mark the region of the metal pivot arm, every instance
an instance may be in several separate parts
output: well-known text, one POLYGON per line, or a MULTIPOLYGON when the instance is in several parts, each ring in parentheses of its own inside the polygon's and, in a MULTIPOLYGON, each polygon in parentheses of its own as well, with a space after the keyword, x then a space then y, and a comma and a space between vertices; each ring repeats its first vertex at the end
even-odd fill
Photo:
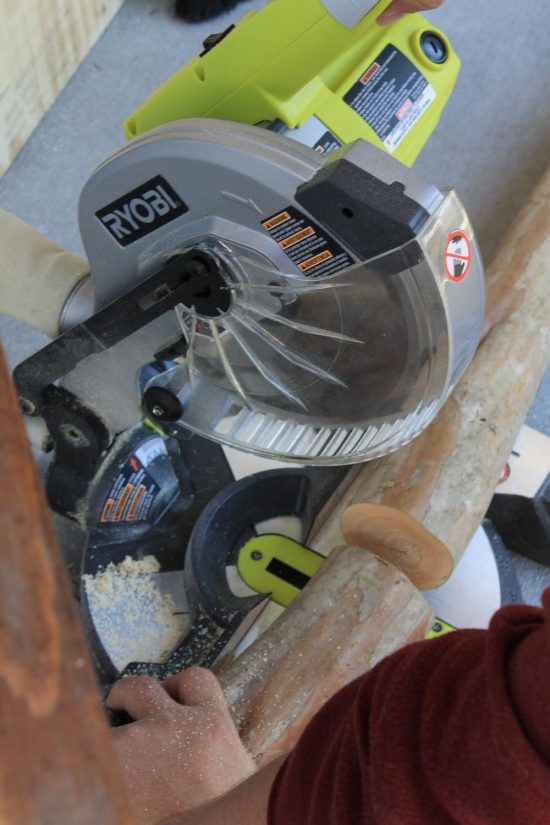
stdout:
MULTIPOLYGON (((178 305, 195 306, 203 315, 214 316, 225 310, 230 302, 230 295, 220 274, 220 265, 212 256, 198 249, 176 256, 157 272, 81 324, 74 327, 19 365, 13 374, 25 411, 29 414, 42 413, 49 402, 43 388, 50 386, 73 370, 86 358, 109 349, 178 305)), ((152 361, 156 353, 151 353, 152 361)))

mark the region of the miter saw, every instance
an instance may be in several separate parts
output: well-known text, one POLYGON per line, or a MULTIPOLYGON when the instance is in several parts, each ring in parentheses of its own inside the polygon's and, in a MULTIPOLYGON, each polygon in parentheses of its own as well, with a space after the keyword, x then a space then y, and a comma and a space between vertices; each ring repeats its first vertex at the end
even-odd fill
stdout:
POLYGON ((471 225, 454 191, 442 192, 360 140, 325 159, 301 145, 257 128, 217 121, 191 120, 166 125, 135 140, 99 167, 81 193, 80 226, 93 277, 96 314, 72 328, 17 368, 15 376, 26 409, 44 416, 57 447, 55 466, 63 443, 86 455, 70 473, 94 477, 97 460, 117 435, 137 425, 143 412, 168 436, 186 439, 191 431, 226 445, 272 458, 324 465, 351 463, 382 455, 414 438, 431 421, 475 352, 483 319, 483 273, 471 225))
MULTIPOLYGON (((14 371, 23 411, 43 418, 48 428, 50 459, 45 481, 51 507, 81 526, 87 537, 82 570, 90 575, 113 561, 154 553, 165 570, 181 569, 187 546, 185 584, 193 620, 166 666, 211 663, 236 626, 259 601, 253 589, 235 594, 224 585, 224 567, 237 568, 239 552, 259 522, 277 515, 299 518, 298 542, 306 539, 313 518, 341 478, 341 466, 381 456, 409 442, 431 422, 475 353, 485 315, 483 270, 472 227, 456 194, 426 183, 395 159, 425 127, 418 111, 396 145, 381 151, 362 139, 322 152, 277 133, 274 117, 261 110, 265 128, 222 120, 190 119, 171 122, 140 135, 98 168, 82 191, 79 210, 80 230, 91 268, 91 279, 79 284, 62 313, 70 328, 14 371), (277 513, 273 483, 259 476, 233 492, 228 452, 308 465, 274 481, 289 490, 277 513), (227 510, 229 500, 239 502, 231 531, 212 513, 227 510), (197 541, 205 521, 216 526, 218 540, 197 541), (93 306, 82 300, 93 293, 93 306)), ((119 673, 96 635, 93 617, 87 616, 98 667, 107 682, 119 673)), ((165 674, 167 668, 136 662, 129 671, 165 674)), ((380 70, 396 88, 389 66, 366 70, 365 87, 380 70)), ((322 26, 336 9, 315 0, 323 9, 322 26)), ((257 18, 287 2, 274 0, 257 18)), ((200 60, 212 57, 229 35, 200 60)), ((289 568, 288 557, 270 570, 289 568)))
POLYGON ((79 522, 108 561, 134 544, 138 554, 147 546, 182 558, 191 520, 229 478, 219 454, 208 456, 202 449, 209 441, 272 458, 319 466, 348 464, 380 456, 410 441, 433 419, 472 357, 480 336, 484 309, 483 273, 472 228, 454 191, 442 192, 361 140, 324 158, 316 152, 269 131, 221 121, 189 120, 166 125, 138 138, 99 167, 83 190, 80 206, 80 229, 91 267, 96 311, 15 369, 15 378, 24 409, 45 419, 54 448, 45 483, 52 507, 79 522), (204 437, 198 453, 192 434, 204 437))

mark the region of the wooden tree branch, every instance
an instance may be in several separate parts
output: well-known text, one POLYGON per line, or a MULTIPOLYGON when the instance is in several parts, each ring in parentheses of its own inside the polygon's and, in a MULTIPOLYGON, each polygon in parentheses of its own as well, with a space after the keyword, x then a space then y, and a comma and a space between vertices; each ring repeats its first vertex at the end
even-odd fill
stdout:
POLYGON ((24 428, 13 386, 3 356, 0 350, 0 626, 0 722, 2 737, 0 756, 0 822, 12 825, 101 825, 127 825, 131 822, 116 759, 74 602, 24 428))
POLYGON ((53 338, 59 335, 59 325, 61 312, 66 300, 74 287, 89 271, 89 265, 85 260, 69 253, 13 214, 0 209, 0 237, 2 241, 2 254, 0 258, 0 305, 1 311, 53 338))
MULTIPOLYGON (((526 203, 488 271, 488 308, 485 338, 459 386, 428 430, 409 446, 389 456, 364 465, 341 497, 336 496, 323 514, 312 545, 325 553, 345 543, 339 519, 350 503, 369 502, 391 505, 412 515, 448 546, 456 561, 460 558, 484 515, 515 438, 550 358, 550 170, 526 203)), ((388 574, 387 565, 351 548, 332 556, 322 571, 267 633, 238 659, 226 665, 222 674, 225 690, 251 752, 261 760, 292 746, 304 725, 332 693, 388 653, 422 634, 426 623, 425 603, 419 593, 399 573, 388 574), (372 583, 363 589, 364 579, 372 583)))
POLYGON ((424 637, 431 615, 427 605, 404 574, 359 548, 343 547, 335 550, 315 577, 294 602, 255 644, 226 669, 222 668, 218 673, 242 737, 260 764, 269 761, 292 747, 311 717, 338 689, 364 672, 405 642, 420 640, 424 637))

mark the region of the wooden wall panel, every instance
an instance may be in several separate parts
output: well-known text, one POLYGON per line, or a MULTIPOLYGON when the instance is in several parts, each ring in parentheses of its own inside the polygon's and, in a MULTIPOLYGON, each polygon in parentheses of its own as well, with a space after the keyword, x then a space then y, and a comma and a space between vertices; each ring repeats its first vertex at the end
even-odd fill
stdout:
POLYGON ((2 175, 98 38, 122 4, 122 0, 10 0, 0 0, 0 176, 2 175))

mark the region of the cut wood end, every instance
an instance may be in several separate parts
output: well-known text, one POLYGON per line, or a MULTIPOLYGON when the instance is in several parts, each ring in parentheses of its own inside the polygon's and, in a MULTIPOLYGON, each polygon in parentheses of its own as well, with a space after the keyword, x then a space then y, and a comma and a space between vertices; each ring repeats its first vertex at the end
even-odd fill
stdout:
POLYGON ((448 548, 409 514, 391 507, 373 504, 364 503, 350 506, 342 515, 341 526, 346 539, 351 545, 365 549, 394 566, 406 575, 417 589, 422 590, 434 589, 445 583, 454 570, 454 560, 448 548))

